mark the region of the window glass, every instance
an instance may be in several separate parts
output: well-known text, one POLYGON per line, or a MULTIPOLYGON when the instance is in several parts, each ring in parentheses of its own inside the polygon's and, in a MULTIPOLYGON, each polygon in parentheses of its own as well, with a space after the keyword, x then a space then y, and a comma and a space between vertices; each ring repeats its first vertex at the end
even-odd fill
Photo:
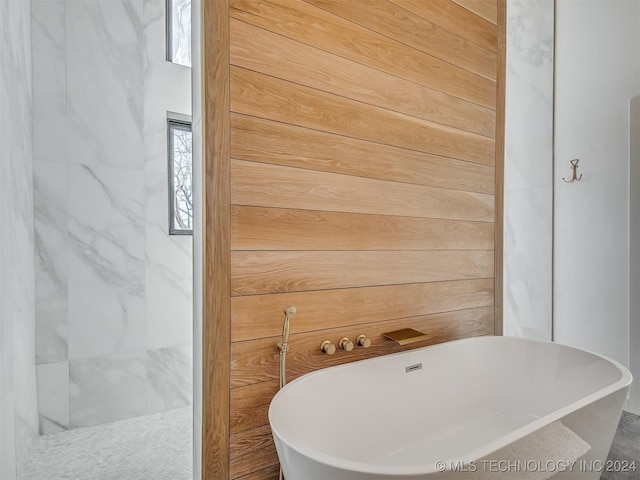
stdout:
POLYGON ((167 57, 169 61, 190 67, 191 65, 191 0, 168 0, 168 23, 167 21, 168 28, 167 37, 168 55, 167 57))
POLYGON ((170 221, 169 230, 171 234, 191 234, 193 218, 192 183, 192 138, 191 127, 189 123, 169 120, 169 153, 170 195, 170 221))

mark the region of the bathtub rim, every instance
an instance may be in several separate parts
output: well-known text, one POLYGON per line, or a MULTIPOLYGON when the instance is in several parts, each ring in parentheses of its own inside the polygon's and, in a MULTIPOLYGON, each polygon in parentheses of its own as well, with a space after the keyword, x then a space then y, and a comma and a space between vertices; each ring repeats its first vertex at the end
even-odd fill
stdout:
POLYGON ((617 381, 600 389, 545 416, 533 421, 459 457, 438 459, 447 462, 447 467, 453 463, 476 461, 482 459, 514 442, 567 416, 630 385, 633 380, 632 374, 625 366, 614 360, 603 355, 584 349, 551 341, 513 337, 487 335, 466 338, 375 357, 319 369, 296 378, 276 393, 269 406, 268 417, 274 440, 278 439, 284 446, 313 461, 341 470, 367 474, 406 476, 437 473, 444 473, 435 468, 435 462, 416 465, 385 465, 366 463, 345 459, 328 454, 316 449, 292 444, 272 424, 272 404, 276 397, 293 385, 303 380, 318 375, 326 375, 327 371, 344 369, 360 362, 374 362, 393 357, 408 355, 424 349, 432 349, 445 348, 450 345, 469 342, 498 341, 505 339, 513 342, 550 344, 595 356, 608 362, 616 367, 621 375, 617 381))

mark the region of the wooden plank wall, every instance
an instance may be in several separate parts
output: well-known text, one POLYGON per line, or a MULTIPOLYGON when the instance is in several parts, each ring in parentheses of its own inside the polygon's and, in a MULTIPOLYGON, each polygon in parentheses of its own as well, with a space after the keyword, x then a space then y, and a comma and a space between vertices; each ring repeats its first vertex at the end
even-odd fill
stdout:
MULTIPOLYGON (((205 455, 221 455, 209 470, 204 458, 205 478, 276 479, 279 471, 267 417, 268 405, 278 386, 278 355, 273 344, 281 336, 284 307, 295 304, 299 313, 292 321, 287 367, 289 380, 316 369, 459 338, 500 333, 500 298, 494 285, 500 285, 501 222, 504 41, 504 3, 499 0, 215 0, 228 6, 228 26, 218 19, 216 28, 228 29, 229 110, 218 111, 220 100, 210 95, 211 117, 228 122, 230 145, 211 145, 211 159, 226 166, 216 166, 218 200, 228 205, 228 223, 218 235, 218 245, 230 242, 227 256, 211 262, 230 298, 230 312, 219 306, 205 319, 205 341, 218 342, 204 370, 218 390, 214 405, 204 401, 222 430, 204 432, 205 455), (362 333, 372 338, 373 346, 325 356, 318 347, 325 338, 336 344, 343 335, 354 339, 362 333), (408 326, 431 335, 428 341, 400 348, 380 334, 408 326), (206 446, 216 434, 215 445, 226 445, 207 450, 206 446), (219 339, 206 331, 222 332, 219 339)), ((216 34, 205 25, 205 36, 216 34)))

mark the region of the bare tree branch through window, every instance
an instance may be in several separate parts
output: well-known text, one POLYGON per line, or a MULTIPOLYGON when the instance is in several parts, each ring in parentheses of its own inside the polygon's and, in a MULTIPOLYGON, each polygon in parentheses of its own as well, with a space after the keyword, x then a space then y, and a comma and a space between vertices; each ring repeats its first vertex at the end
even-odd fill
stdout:
POLYGON ((191 233, 193 225, 192 166, 192 135, 189 124, 169 121, 170 147, 170 162, 172 185, 170 194, 171 218, 170 233, 191 233))

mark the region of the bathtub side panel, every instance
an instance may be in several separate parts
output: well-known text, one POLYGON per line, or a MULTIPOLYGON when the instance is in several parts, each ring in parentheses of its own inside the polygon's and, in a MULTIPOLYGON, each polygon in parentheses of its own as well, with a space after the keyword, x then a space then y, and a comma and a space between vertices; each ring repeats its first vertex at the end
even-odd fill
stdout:
POLYGON ((591 446, 589 452, 579 459, 574 466, 573 471, 568 471, 557 474, 553 479, 564 480, 598 480, 602 474, 601 468, 605 468, 607 457, 613 441, 629 388, 625 387, 568 415, 561 420, 563 424, 579 436, 591 446))

